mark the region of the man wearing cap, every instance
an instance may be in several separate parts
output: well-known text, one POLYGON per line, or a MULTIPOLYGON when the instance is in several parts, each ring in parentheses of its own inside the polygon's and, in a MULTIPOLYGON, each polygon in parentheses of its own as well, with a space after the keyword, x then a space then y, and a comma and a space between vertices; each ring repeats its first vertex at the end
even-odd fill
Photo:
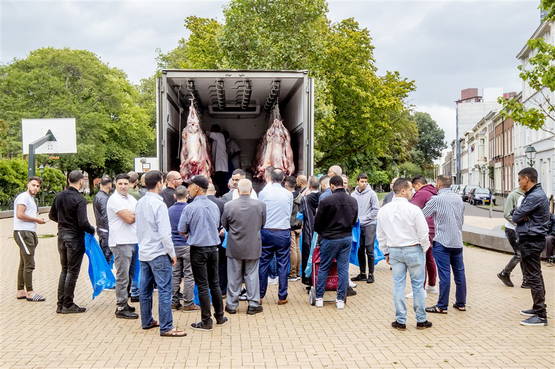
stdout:
POLYGON ((93 208, 96 221, 96 229, 99 239, 99 243, 107 262, 109 263, 112 257, 112 253, 108 244, 109 234, 109 229, 107 211, 107 204, 112 188, 112 179, 108 176, 103 176, 99 184, 99 191, 95 196, 93 202, 93 208))
POLYGON ((201 321, 190 325, 195 329, 207 331, 212 329, 213 323, 211 316, 210 297, 214 306, 216 323, 220 325, 226 323, 227 319, 224 314, 222 295, 219 285, 218 260, 218 245, 220 241, 218 228, 220 224, 220 212, 217 205, 206 197, 206 192, 209 186, 208 178, 202 175, 193 177, 188 188, 189 197, 194 200, 183 210, 178 226, 178 231, 188 237, 187 242, 190 246, 191 265, 195 282, 198 288, 201 310, 201 321))

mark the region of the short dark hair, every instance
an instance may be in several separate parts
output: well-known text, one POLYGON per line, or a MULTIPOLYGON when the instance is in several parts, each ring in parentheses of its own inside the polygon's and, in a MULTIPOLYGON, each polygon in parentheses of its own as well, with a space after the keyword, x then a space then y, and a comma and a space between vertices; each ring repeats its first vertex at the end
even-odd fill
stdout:
POLYGON ((155 188, 158 183, 163 181, 163 173, 157 170, 151 170, 153 171, 148 171, 145 175, 144 173, 145 179, 145 185, 148 190, 151 190, 155 188))
POLYGON ((136 172, 132 171, 128 173, 129 177, 129 182, 132 183, 136 183, 139 179, 139 174, 136 172))
POLYGON ((269 166, 265 168, 265 175, 269 175, 267 176, 271 175, 271 173, 274 169, 274 167, 273 166, 269 166))
POLYGON ((417 175, 412 179, 412 183, 413 185, 417 183, 421 184, 422 185, 426 185, 427 183, 427 181, 425 177, 421 175, 417 175))
POLYGON ((273 183, 282 183, 284 179, 285 175, 285 174, 282 170, 278 168, 274 168, 271 173, 271 179, 273 183))
POLYGON ((336 175, 330 179, 330 185, 332 185, 336 187, 343 187, 343 180, 342 176, 336 175))
POLYGON ((289 187, 294 188, 296 187, 296 177, 292 176, 289 176, 285 177, 285 182, 289 187))
POLYGON ((450 187, 452 184, 452 180, 450 176, 438 175, 436 180, 442 183, 445 188, 450 187))
POLYGON ((187 187, 181 185, 177 187, 175 191, 176 198, 179 200, 184 199, 187 197, 187 187))
POLYGON ((68 181, 70 184, 74 184, 78 182, 84 178, 84 177, 83 173, 79 170, 72 170, 68 175, 68 181))
POLYGON ((103 185, 103 186, 109 184, 107 183, 112 183, 112 179, 108 176, 106 175, 102 177, 100 181, 100 184, 103 185))
POLYGON ((532 182, 537 184, 538 176, 537 170, 531 167, 527 167, 518 172, 518 176, 526 177, 532 182))
POLYGON ((239 168, 237 169, 235 169, 232 173, 232 175, 236 175, 238 174, 244 177, 246 176, 246 172, 243 170, 239 168))
POLYGON ((357 182, 361 180, 362 179, 367 179, 368 181, 368 175, 365 173, 360 173, 357 177, 357 182))
POLYGON ((119 180, 124 179, 129 181, 130 180, 130 176, 126 173, 121 173, 117 175, 116 174, 115 181, 116 183, 119 180))
POLYGON ((32 176, 28 178, 27 183, 28 183, 32 181, 36 181, 40 184, 38 185, 42 184, 42 179, 40 177, 36 176, 32 176))
POLYGON ((324 181, 329 178, 327 175, 322 176, 319 180, 320 185, 323 181, 324 181))
POLYGON ((400 178, 396 180, 393 185, 393 191, 395 194, 399 194, 403 189, 406 189, 410 187, 411 186, 411 182, 408 179, 404 178, 400 178))
POLYGON ((308 184, 310 189, 315 189, 316 191, 319 187, 320 182, 319 181, 317 177, 313 176, 311 176, 308 180, 308 184))

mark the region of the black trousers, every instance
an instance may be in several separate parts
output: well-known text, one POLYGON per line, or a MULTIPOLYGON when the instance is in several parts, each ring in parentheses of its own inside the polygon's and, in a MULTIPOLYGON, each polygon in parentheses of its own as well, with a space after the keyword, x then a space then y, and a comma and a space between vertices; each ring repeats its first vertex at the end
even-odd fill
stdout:
POLYGON ((227 263, 226 248, 224 248, 220 245, 218 245, 218 264, 219 284, 222 296, 227 293, 227 286, 228 282, 227 275, 227 263))
POLYGON ((218 247, 214 246, 202 247, 190 246, 191 265, 194 279, 198 289, 201 311, 201 318, 203 323, 212 324, 211 313, 211 299, 215 311, 214 315, 216 319, 220 319, 224 316, 223 303, 219 282, 218 247))
POLYGON ((523 267, 521 263, 521 254, 516 232, 512 229, 508 228, 505 228, 505 233, 508 240, 514 252, 513 256, 505 267, 502 272, 504 274, 510 275, 514 268, 519 264, 520 264, 523 276, 523 281, 525 281, 523 267))
POLYGON ((541 269, 541 264, 540 255, 545 246, 545 236, 534 236, 520 235, 519 240, 520 249, 523 267, 527 284, 531 287, 531 293, 533 301, 533 309, 539 317, 546 318, 545 287, 541 269))
POLYGON ((85 251, 84 238, 82 237, 78 238, 61 232, 58 236, 58 250, 60 257, 61 271, 58 286, 58 306, 69 307, 73 304, 74 294, 77 279, 79 275, 82 262, 85 251))
POLYGON ((99 244, 108 264, 110 264, 110 262, 112 258, 112 252, 110 249, 108 242, 108 234, 99 234, 99 244))
POLYGON ((368 274, 371 275, 374 273, 374 244, 376 232, 376 224, 372 224, 365 226, 361 226, 360 243, 358 251, 358 258, 360 270, 360 274, 366 274, 366 267, 368 261, 368 274))
POLYGON ((228 172, 218 171, 216 171, 212 177, 214 185, 216 188, 216 192, 217 190, 216 196, 219 197, 223 196, 228 190, 227 184, 228 178, 227 180, 228 172))

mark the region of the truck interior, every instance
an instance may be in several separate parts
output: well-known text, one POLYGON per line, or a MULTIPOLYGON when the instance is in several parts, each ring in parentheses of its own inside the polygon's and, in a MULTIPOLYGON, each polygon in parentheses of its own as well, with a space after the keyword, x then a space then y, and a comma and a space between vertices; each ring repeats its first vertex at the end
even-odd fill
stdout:
POLYGON ((189 74, 185 71, 176 72, 167 76, 167 124, 160 125, 165 130, 168 170, 179 170, 180 161, 181 133, 186 126, 190 105, 194 104, 199 114, 202 128, 206 131, 214 125, 219 125, 223 131, 227 131, 231 139, 235 140, 241 149, 240 158, 241 168, 252 175, 258 144, 270 124, 270 113, 274 104, 279 104, 282 121, 290 133, 295 165, 295 174, 306 174, 306 166, 304 144, 307 140, 306 135, 307 127, 303 104, 307 104, 304 90, 306 79, 304 73, 288 74, 280 77, 279 73, 248 73, 243 76, 227 76, 223 72, 219 78, 212 73, 199 77, 199 73, 189 74))

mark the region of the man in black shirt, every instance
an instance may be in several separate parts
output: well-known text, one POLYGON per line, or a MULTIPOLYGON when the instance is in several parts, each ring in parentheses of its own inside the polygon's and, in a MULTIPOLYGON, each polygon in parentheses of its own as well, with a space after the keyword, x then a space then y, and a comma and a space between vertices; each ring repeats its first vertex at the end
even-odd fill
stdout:
POLYGON ((176 201, 175 191, 177 187, 181 185, 183 181, 180 173, 176 171, 171 171, 167 174, 166 181, 166 187, 160 194, 162 197, 164 202, 168 208, 172 206, 176 201))
POLYGON ((85 250, 84 237, 84 232, 94 234, 95 230, 88 221, 86 208, 87 204, 85 199, 79 191, 84 185, 83 174, 78 170, 74 170, 68 174, 69 187, 57 195, 50 209, 49 218, 53 221, 58 223, 58 249, 60 256, 61 266, 61 270, 58 287, 58 300, 56 312, 64 314, 77 313, 84 313, 86 309, 78 306, 73 301, 75 287, 85 250))
POLYGON ((342 177, 337 175, 331 178, 330 183, 332 194, 320 201, 318 207, 315 217, 314 228, 321 238, 320 247, 320 267, 318 275, 316 290, 316 307, 322 307, 327 277, 333 259, 337 259, 338 283, 336 305, 338 309, 343 309, 349 284, 349 258, 352 242, 352 228, 356 224, 358 216, 358 208, 357 201, 345 191, 342 177))
POLYGON ((109 229, 108 225, 107 204, 112 187, 112 181, 110 177, 104 175, 99 184, 100 190, 95 196, 93 202, 93 207, 96 223, 96 229, 99 239, 99 243, 101 248, 108 263, 109 263, 112 257, 112 253, 108 244, 109 229))

